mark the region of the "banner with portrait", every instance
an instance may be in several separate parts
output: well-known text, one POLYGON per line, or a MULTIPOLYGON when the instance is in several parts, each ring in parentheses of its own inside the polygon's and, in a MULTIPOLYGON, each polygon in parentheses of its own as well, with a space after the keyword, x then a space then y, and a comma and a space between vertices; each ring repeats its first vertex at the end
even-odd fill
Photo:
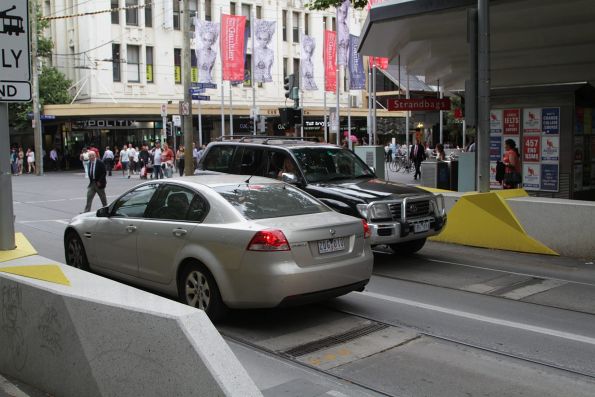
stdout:
POLYGON ((276 21, 268 21, 256 18, 254 26, 254 81, 258 83, 271 82, 273 81, 271 71, 274 60, 274 42, 273 38, 275 33, 276 25, 276 21))
POLYGON ((324 51, 323 60, 325 68, 325 91, 332 92, 336 91, 337 86, 336 83, 336 32, 327 30, 325 30, 324 39, 324 51))
POLYGON ((349 9, 351 4, 350 0, 344 0, 338 8, 337 6, 337 32, 338 52, 337 65, 343 66, 347 66, 348 62, 349 52, 349 44, 350 36, 349 32, 348 19, 349 9))
POLYGON ((198 82, 203 83, 213 83, 212 71, 217 58, 217 43, 219 36, 219 23, 208 21, 201 21, 195 18, 195 49, 197 61, 198 75, 198 82))
POLYGON ((314 37, 303 34, 301 36, 301 50, 300 75, 301 89, 305 91, 313 91, 318 89, 315 81, 314 66, 314 54, 316 46, 314 37))
POLYGON ((233 15, 221 14, 221 37, 220 41, 221 47, 221 55, 223 75, 223 80, 232 81, 244 81, 244 46, 246 17, 233 15))
POLYGON ((350 42, 349 61, 348 66, 350 79, 349 83, 349 90, 356 90, 365 89, 366 75, 364 69, 362 60, 361 55, 357 52, 360 40, 359 37, 360 36, 350 35, 350 42))

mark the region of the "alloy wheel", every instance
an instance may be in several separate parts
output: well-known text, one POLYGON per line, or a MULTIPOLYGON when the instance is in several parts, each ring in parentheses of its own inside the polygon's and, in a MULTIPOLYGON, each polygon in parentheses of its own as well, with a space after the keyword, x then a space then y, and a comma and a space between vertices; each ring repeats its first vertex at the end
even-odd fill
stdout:
POLYGON ((205 311, 209 308, 211 297, 211 288, 208 280, 205 274, 197 270, 193 270, 187 275, 185 286, 185 295, 187 304, 205 311))

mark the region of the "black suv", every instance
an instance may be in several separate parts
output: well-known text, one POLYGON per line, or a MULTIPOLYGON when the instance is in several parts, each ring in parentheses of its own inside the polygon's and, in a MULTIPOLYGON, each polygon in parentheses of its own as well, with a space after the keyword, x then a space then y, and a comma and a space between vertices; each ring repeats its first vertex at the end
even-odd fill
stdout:
POLYGON ((209 144, 199 163, 199 173, 214 172, 263 176, 282 180, 292 184, 316 197, 338 212, 366 219, 372 232, 371 245, 389 245, 395 253, 413 253, 422 248, 427 237, 438 234, 445 226, 446 220, 443 197, 415 187, 383 180, 376 177, 373 170, 351 151, 333 145, 283 137, 271 137, 254 136, 226 138, 209 144))

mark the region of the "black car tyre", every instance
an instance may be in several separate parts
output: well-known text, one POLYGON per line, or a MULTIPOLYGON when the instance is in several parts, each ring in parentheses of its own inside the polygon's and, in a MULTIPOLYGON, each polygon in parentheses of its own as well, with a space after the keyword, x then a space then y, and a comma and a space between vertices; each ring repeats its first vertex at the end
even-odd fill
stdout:
POLYGON ((64 241, 65 249, 65 255, 66 263, 70 266, 78 268, 82 270, 89 271, 89 265, 84 246, 78 234, 74 231, 70 231, 66 236, 64 241))
POLYGON ((184 303, 202 310, 204 310, 213 323, 223 318, 226 314, 228 309, 223 302, 217 285, 213 277, 207 268, 203 265, 197 262, 186 264, 180 275, 179 294, 180 300, 184 303))
POLYGON ((415 253, 425 246, 426 238, 421 238, 423 239, 413 240, 401 243, 390 244, 390 248, 392 249, 395 254, 400 254, 409 255, 415 253))

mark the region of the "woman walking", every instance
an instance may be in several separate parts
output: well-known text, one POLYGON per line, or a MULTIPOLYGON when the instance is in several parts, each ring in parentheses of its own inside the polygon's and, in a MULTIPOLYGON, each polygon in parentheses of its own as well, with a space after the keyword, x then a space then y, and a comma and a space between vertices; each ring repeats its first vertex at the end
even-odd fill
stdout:
POLYGON ((505 175, 503 183, 503 189, 516 189, 521 182, 521 169, 520 158, 518 150, 516 146, 516 142, 512 139, 507 139, 505 142, 505 152, 503 158, 503 162, 505 166, 505 175))
POLYGON ((183 145, 181 145, 178 149, 176 153, 177 166, 178 168, 180 177, 182 177, 184 173, 185 160, 184 155, 185 157, 185 150, 183 145))
POLYGON ((28 169, 27 173, 31 173, 31 172, 35 173, 35 155, 34 151, 30 148, 29 147, 26 154, 27 158, 27 163, 28 169))

